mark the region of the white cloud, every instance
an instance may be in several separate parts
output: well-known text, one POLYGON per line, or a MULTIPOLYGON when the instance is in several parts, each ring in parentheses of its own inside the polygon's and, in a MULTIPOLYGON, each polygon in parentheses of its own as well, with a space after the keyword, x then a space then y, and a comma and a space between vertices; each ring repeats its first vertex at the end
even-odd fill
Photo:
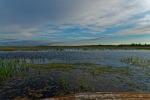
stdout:
POLYGON ((98 33, 102 36, 101 32, 105 31, 108 28, 114 26, 121 25, 134 24, 135 26, 134 28, 128 29, 123 29, 118 33, 112 33, 115 34, 150 34, 150 0, 60 0, 48 0, 42 1, 44 0, 38 0, 38 2, 35 1, 37 0, 30 0, 24 1, 24 3, 19 2, 16 0, 13 3, 5 2, 7 0, 1 0, 7 4, 4 5, 0 4, 0 7, 5 8, 6 16, 4 12, 0 13, 3 17, 0 17, 0 38, 5 38, 3 37, 11 38, 15 38, 32 39, 44 34, 56 34, 60 35, 62 31, 68 29, 73 27, 71 26, 78 26, 82 28, 87 28, 91 31, 92 35, 99 35, 94 33, 98 33), (49 24, 56 25, 57 27, 55 28, 51 26, 45 26, 49 24), (25 9, 18 9, 19 7, 24 8, 25 6, 25 9), (29 4, 30 4, 29 7, 25 5, 29 4), (12 5, 15 8, 11 9, 12 5), (10 13, 8 18, 7 13, 10 13), (24 7, 21 7, 23 3, 24 7), (7 34, 2 34, 4 33, 9 33, 7 34))

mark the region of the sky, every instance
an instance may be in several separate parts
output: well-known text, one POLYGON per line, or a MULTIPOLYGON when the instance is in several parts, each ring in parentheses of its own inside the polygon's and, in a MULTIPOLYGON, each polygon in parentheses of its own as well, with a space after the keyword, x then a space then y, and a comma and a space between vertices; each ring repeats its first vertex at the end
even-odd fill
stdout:
POLYGON ((82 45, 111 44, 146 43, 150 43, 150 0, 0 0, 0 45, 82 45))

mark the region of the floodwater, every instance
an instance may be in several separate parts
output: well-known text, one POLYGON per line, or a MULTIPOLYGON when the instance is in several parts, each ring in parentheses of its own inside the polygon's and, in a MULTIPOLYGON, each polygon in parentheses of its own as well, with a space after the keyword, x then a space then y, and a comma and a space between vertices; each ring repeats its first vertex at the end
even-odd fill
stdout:
POLYGON ((150 92, 150 62, 149 64, 150 58, 150 51, 146 50, 75 50, 69 49, 67 50, 63 50, 35 51, 22 51, 4 52, 0 51, 0 59, 24 59, 27 63, 38 64, 48 64, 52 63, 69 64, 76 64, 76 68, 71 69, 67 70, 63 69, 53 69, 47 70, 37 69, 32 69, 32 68, 25 72, 26 75, 17 76, 10 78, 3 83, 0 87, 0 100, 13 98, 20 97, 27 97, 32 99, 36 99, 56 96, 69 94, 91 92, 150 92), (104 66, 112 68, 128 68, 128 75, 117 71, 109 71, 105 70, 107 73, 94 74, 90 71, 85 68, 93 67, 92 64, 100 67, 104 66), (124 61, 125 58, 137 58, 143 60, 144 58, 144 64, 139 61, 133 63, 129 61, 124 61))

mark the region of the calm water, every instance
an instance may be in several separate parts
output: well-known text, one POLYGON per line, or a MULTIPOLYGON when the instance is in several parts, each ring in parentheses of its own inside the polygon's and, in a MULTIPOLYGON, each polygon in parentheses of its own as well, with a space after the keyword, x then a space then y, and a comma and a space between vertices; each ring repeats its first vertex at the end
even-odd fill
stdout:
POLYGON ((150 59, 150 51, 146 50, 90 50, 92 51, 84 50, 64 50, 62 51, 50 51, 34 52, 30 51, 26 52, 23 51, 19 52, 0 52, 0 58, 7 58, 12 59, 10 58, 21 59, 25 59, 29 60, 30 63, 40 63, 38 64, 47 63, 92 63, 96 64, 112 66, 117 67, 124 66, 126 65, 121 62, 120 61, 121 58, 132 56, 133 57, 145 58, 150 59))
POLYGON ((121 59, 128 57, 137 57, 141 59, 150 59, 150 51, 146 50, 90 50, 70 50, 56 51, 50 50, 52 51, 30 52, 19 51, 15 52, 0 52, 0 58, 3 59, 25 59, 29 63, 39 64, 56 63, 78 64, 83 63, 89 63, 106 66, 113 67, 129 67, 130 71, 130 74, 108 73, 96 75, 91 74, 90 72, 86 71, 86 66, 84 66, 85 70, 79 68, 65 71, 59 70, 50 70, 46 72, 31 70, 28 72, 28 76, 24 77, 25 78, 16 77, 7 81, 5 85, 1 86, 0 92, 0 96, 2 99, 7 98, 11 98, 19 96, 25 96, 27 95, 29 97, 36 98, 35 96, 31 95, 30 95, 29 91, 34 92, 39 91, 37 92, 43 95, 40 97, 49 97, 64 94, 69 94, 81 92, 99 92, 104 91, 102 92, 119 91, 129 91, 146 92, 150 92, 150 65, 147 65, 147 67, 138 66, 129 64, 121 61, 121 59))

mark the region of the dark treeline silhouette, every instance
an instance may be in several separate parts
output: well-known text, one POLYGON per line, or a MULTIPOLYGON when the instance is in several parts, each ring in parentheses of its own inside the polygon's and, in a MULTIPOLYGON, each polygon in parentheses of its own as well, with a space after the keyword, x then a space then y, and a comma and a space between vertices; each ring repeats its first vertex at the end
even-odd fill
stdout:
POLYGON ((150 46, 150 44, 146 44, 145 42, 145 44, 137 43, 134 43, 130 44, 121 44, 119 45, 126 46, 150 46))
POLYGON ((137 43, 133 43, 131 44, 127 44, 111 45, 105 45, 101 44, 97 45, 87 45, 71 46, 0 46, 0 51, 35 51, 46 50, 53 49, 57 50, 70 49, 85 49, 83 50, 88 49, 126 49, 124 50, 129 49, 143 49, 150 50, 150 44, 146 44, 145 42, 145 44, 137 43))

